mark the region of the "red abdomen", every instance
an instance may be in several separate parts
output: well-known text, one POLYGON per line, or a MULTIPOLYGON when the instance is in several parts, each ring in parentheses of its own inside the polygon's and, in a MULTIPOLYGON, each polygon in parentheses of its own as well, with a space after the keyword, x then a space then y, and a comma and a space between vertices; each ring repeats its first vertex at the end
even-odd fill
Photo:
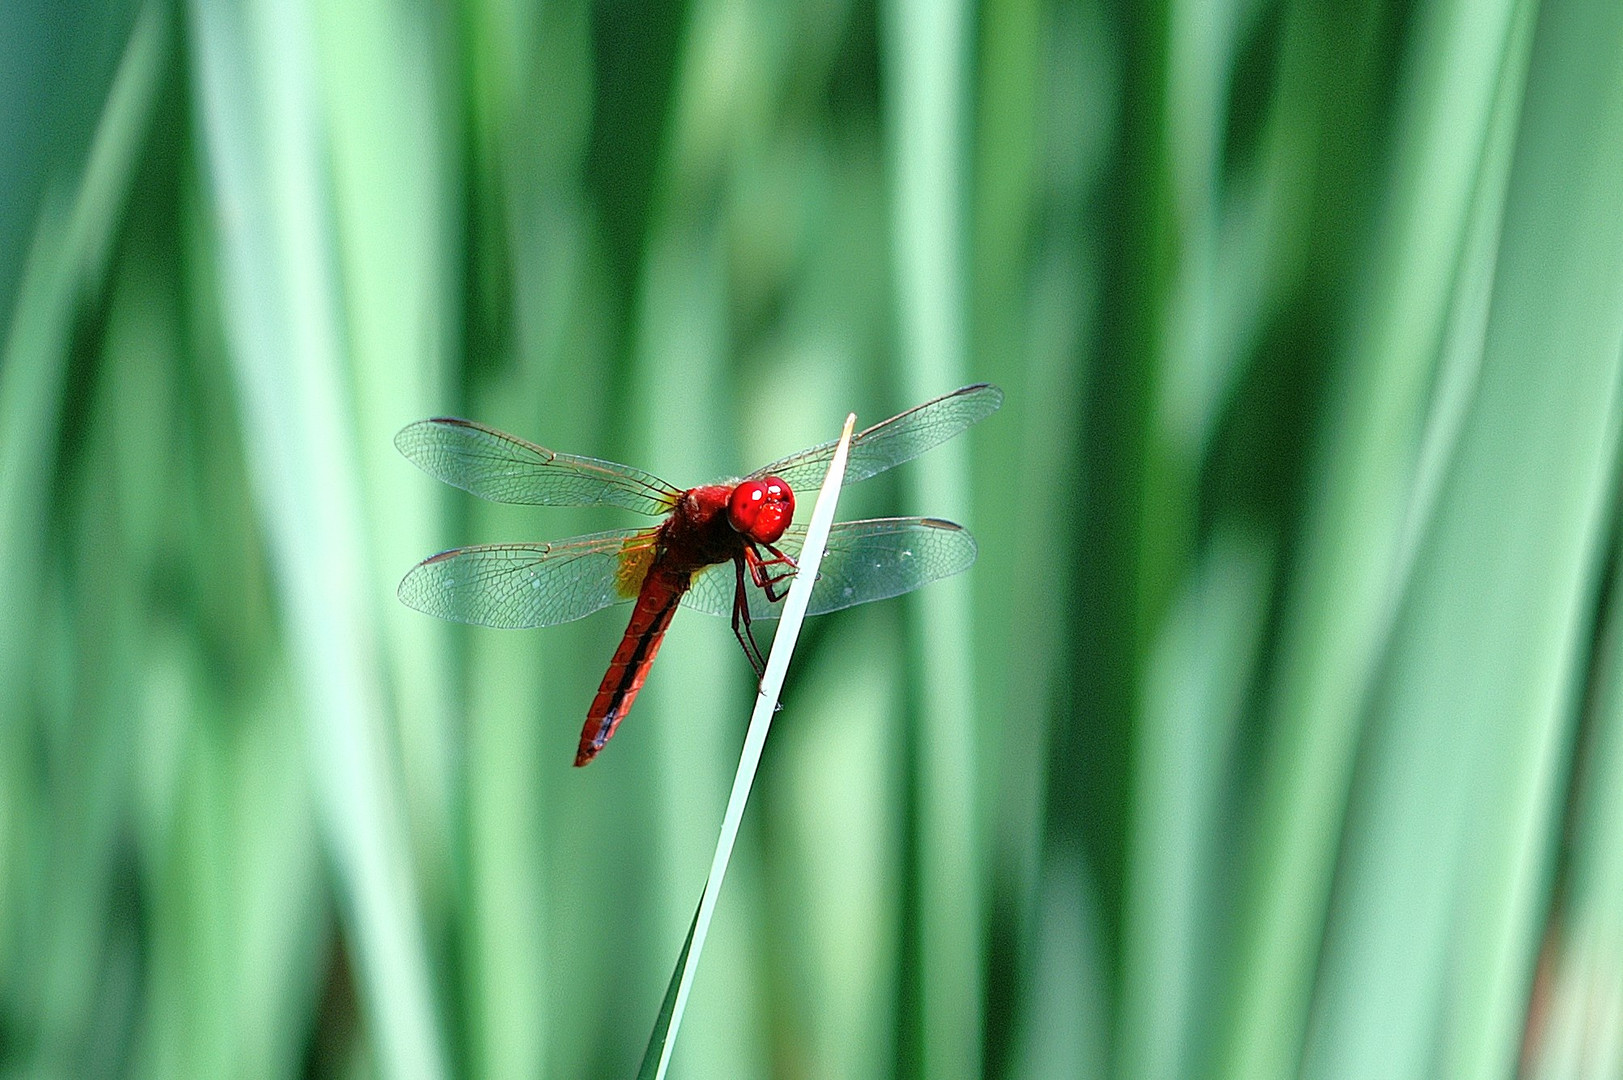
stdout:
POLYGON ((657 565, 650 570, 641 587, 628 627, 615 653, 589 711, 581 736, 574 764, 578 767, 589 763, 609 740, 630 709, 647 676, 674 613, 691 580, 689 574, 657 565))

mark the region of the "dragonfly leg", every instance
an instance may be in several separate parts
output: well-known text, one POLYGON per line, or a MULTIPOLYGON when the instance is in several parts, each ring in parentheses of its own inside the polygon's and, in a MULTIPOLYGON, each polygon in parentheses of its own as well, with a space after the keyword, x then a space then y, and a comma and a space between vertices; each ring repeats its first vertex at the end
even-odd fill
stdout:
POLYGON ((793 558, 773 545, 768 544, 762 545, 772 555, 771 559, 762 560, 761 565, 765 567, 770 566, 780 566, 786 568, 773 576, 774 582, 790 578, 798 569, 798 562, 793 558))
POLYGON ((736 586, 732 620, 732 629, 759 679, 765 676, 765 662, 758 645, 754 640, 748 606, 748 597, 745 590, 745 560, 735 559, 736 586))
POLYGON ((776 603, 786 595, 786 588, 776 588, 792 577, 798 568, 796 561, 772 545, 764 545, 773 558, 763 559, 753 543, 745 548, 745 558, 753 582, 765 592, 769 602, 776 603), (767 567, 787 567, 775 573, 769 573, 767 567))
POLYGON ((782 565, 788 567, 791 572, 797 568, 798 564, 795 559, 771 544, 759 545, 772 555, 772 559, 762 560, 762 565, 782 565))

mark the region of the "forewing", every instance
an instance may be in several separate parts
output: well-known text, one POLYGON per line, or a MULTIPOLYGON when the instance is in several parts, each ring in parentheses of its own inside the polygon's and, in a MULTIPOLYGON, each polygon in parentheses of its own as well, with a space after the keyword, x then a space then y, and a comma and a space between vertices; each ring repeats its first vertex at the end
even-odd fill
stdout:
MULTIPOLYGON (((929 518, 886 518, 837 523, 832 529, 806 613, 816 615, 909 592, 938 579, 960 573, 973 563, 977 549, 971 533, 952 522, 929 518)), ((731 617, 737 576, 733 564, 727 563, 702 570, 683 599, 694 610, 731 617)), ((746 577, 745 589, 753 619, 776 619, 781 614, 782 602, 773 603, 746 577)), ((803 526, 792 528, 777 546, 792 556, 798 555, 806 533, 803 526)))
POLYGON ((607 532, 549 544, 499 544, 457 548, 428 558, 408 572, 398 588, 399 599, 418 611, 453 621, 502 628, 525 628, 553 625, 577 619, 610 605, 635 598, 653 554, 656 529, 607 532))
MULTIPOLYGON (((1003 396, 1001 389, 989 384, 977 384, 963 388, 913 408, 865 430, 852 438, 844 482, 848 484, 863 480, 920 455, 990 415, 1000 406, 1003 396)), ((770 475, 781 477, 795 491, 816 489, 821 484, 838 442, 832 441, 774 462, 750 475, 755 478, 770 475)))
POLYGON ((435 418, 410 424, 398 433, 394 442, 402 454, 429 474, 481 497, 498 502, 531 505, 566 506, 612 505, 651 515, 665 514, 674 506, 682 492, 653 475, 626 466, 585 457, 557 453, 475 422, 452 418, 435 418))

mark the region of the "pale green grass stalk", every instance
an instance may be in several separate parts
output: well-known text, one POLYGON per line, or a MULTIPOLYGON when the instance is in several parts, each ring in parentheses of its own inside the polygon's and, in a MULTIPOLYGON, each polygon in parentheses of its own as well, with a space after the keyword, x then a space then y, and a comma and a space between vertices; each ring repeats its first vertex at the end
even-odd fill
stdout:
POLYGON ((1367 697, 1410 571, 1412 535, 1430 522, 1437 471, 1450 455, 1458 425, 1450 416, 1450 384, 1474 382, 1530 38, 1530 4, 1440 4, 1425 9, 1409 59, 1386 218, 1372 251, 1331 404, 1307 516, 1305 553, 1292 584, 1269 705, 1280 731, 1266 752, 1255 850, 1243 893, 1233 1012, 1221 1037, 1228 1045, 1223 1074, 1237 1080, 1296 1076, 1341 829, 1367 697))
POLYGON ((392 759, 380 640, 362 510, 361 477, 348 387, 340 289, 329 214, 311 10, 301 4, 199 0, 190 7, 201 140, 211 187, 226 326, 238 389, 248 463, 272 553, 294 665, 303 691, 307 744, 318 818, 337 871, 340 898, 373 1041, 385 1076, 432 1078, 445 1070, 396 762, 392 759))
MULTIPOLYGON (((445 159, 448 145, 433 5, 392 4, 375 0, 334 0, 314 6, 321 116, 329 147, 334 257, 342 268, 344 327, 353 384, 353 417, 375 597, 391 598, 401 570, 440 544, 444 491, 421 482, 393 448, 393 434, 412 420, 444 410, 452 314, 451 184, 445 159)), ((453 733, 454 707, 444 645, 449 628, 384 598, 379 615, 390 657, 406 805, 426 908, 433 922, 451 906, 454 772, 460 759, 453 733)))
POLYGON ((1231 523, 1216 534, 1174 602, 1149 658, 1135 767, 1137 780, 1129 850, 1129 894, 1136 899, 1124 916, 1125 965, 1118 1075, 1154 1080, 1200 1075, 1199 1041, 1208 1010, 1210 944, 1220 929, 1224 801, 1250 686, 1265 631, 1273 552, 1266 538, 1231 523))
POLYGON ((672 981, 675 991, 668 1015, 662 1007, 639 1075, 664 1080, 696 972, 770 727, 815 582, 837 505, 855 419, 855 413, 849 415, 813 509, 795 576, 790 585, 751 716, 710 869, 688 940, 683 946, 672 981))
POLYGON ((1412 584, 1394 632, 1351 813, 1308 1044, 1307 1076, 1485 1078, 1503 1076, 1518 1056, 1560 824, 1561 789, 1584 667, 1603 523, 1614 500, 1623 328, 1623 8, 1603 2, 1545 6, 1536 26, 1478 379, 1438 494, 1435 518, 1419 542, 1412 584))
MULTIPOLYGON (((1623 612, 1614 603, 1605 618, 1601 646, 1597 651, 1596 692, 1588 720, 1591 728, 1581 746, 1584 753, 1575 772, 1576 795, 1571 833, 1571 860, 1566 886, 1546 933, 1542 968, 1534 987, 1533 1006, 1537 1022, 1530 1025, 1525 1074, 1531 1080, 1603 1080, 1623 1074, 1623 783, 1623 682, 1623 612)), ((1611 554, 1614 584, 1619 571, 1618 551, 1611 554)))
MULTIPOLYGON (((980 863, 983 794, 974 708, 974 627, 969 580, 953 580, 907 601, 916 613, 918 721, 914 737, 919 833, 917 840, 921 1075, 941 1080, 975 1077, 982 1072, 983 875, 980 863)), ((881 33, 886 75, 894 279, 897 287, 902 386, 906 400, 924 400, 964 380, 966 366, 963 182, 968 10, 955 0, 896 0, 884 7, 881 33)), ((962 521, 967 517, 969 446, 960 440, 921 460, 912 475, 913 505, 962 521)))
MULTIPOLYGON (((77 188, 56 187, 47 193, 25 267, 0 368, 0 597, 7 611, 18 613, 33 605, 26 595, 39 582, 39 547, 51 494, 50 484, 65 388, 71 322, 78 310, 102 285, 115 231, 150 120, 171 32, 161 1, 145 3, 133 29, 77 188)), ((0 701, 19 688, 26 639, 14 634, 28 625, 27 618, 11 618, 0 625, 0 701)), ((14 706, 6 702, 0 712, 15 717, 14 706)))
MULTIPOLYGON (((52 843, 53 817, 29 771, 29 726, 36 712, 29 697, 36 669, 50 662, 48 634, 53 598, 45 580, 46 553, 74 320, 103 290, 113 241, 150 123, 171 41, 172 25, 161 2, 149 2, 138 13, 81 173, 46 191, 26 257, 0 365, 0 603, 7 615, 0 623, 0 971, 11 973, 20 985, 41 989, 24 1008, 50 1012, 48 988, 63 967, 58 946, 82 947, 52 932, 69 909, 95 903, 94 897, 40 893, 50 886, 52 860, 38 857, 52 843), (48 927, 30 922, 43 916, 48 927)), ((67 860, 105 860, 111 855, 105 844, 90 850, 74 850, 67 860)), ((59 1048, 47 1039, 36 1050, 42 1062, 59 1048)), ((23 1069, 33 1062, 20 1053, 23 1069)))

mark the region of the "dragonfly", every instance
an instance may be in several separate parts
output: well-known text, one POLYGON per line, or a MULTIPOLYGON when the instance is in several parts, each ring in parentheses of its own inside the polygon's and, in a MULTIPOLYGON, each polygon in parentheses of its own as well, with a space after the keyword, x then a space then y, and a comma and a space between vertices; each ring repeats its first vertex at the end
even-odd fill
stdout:
MULTIPOLYGON (((772 462, 745 477, 683 489, 641 470, 593 458, 559 453, 470 420, 442 417, 411 423, 394 440, 403 455, 430 475, 490 501, 549 506, 613 506, 663 519, 651 527, 603 532, 547 543, 495 543, 450 549, 425 559, 405 574, 397 594, 406 605, 435 617, 488 627, 527 628, 562 624, 621 602, 634 602, 630 620, 589 709, 573 764, 584 767, 598 755, 626 717, 646 679, 678 606, 730 617, 734 634, 759 679, 766 663, 752 632, 754 621, 776 619, 806 531, 793 523, 796 491, 817 489, 835 453, 835 440, 772 462)), ((835 523, 831 531, 806 613, 819 614, 896 596, 967 569, 978 554, 972 534, 954 522, 928 517, 893 517, 835 523)), ((844 483, 865 480, 922 454, 993 413, 1003 401, 1000 388, 978 383, 943 395, 866 429, 851 439, 844 483)))

